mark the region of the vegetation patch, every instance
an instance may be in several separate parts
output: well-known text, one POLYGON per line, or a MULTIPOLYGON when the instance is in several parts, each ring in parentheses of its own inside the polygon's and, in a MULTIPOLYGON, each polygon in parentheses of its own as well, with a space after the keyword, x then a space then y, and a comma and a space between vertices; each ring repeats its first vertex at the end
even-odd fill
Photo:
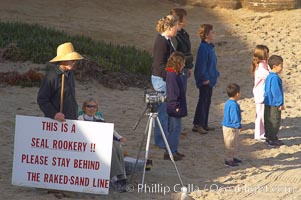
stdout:
POLYGON ((43 76, 43 74, 35 70, 29 70, 28 72, 21 74, 16 71, 8 72, 1 72, 0 75, 0 82, 2 83, 6 83, 10 85, 18 85, 24 87, 28 87, 39 86, 43 76))
MULTIPOLYGON (((84 72, 78 72, 82 75, 81 80, 86 78, 82 76, 91 76, 101 83, 108 87, 119 88, 124 88, 128 86, 143 87, 149 84, 151 69, 151 65, 152 59, 150 54, 146 51, 139 50, 132 46, 127 46, 115 45, 101 41, 95 41, 88 37, 81 35, 75 36, 71 36, 62 31, 59 31, 52 28, 48 28, 37 24, 30 24, 15 22, 0 22, 0 39, 1 59, 16 61, 31 61, 34 63, 45 63, 50 60, 55 56, 57 47, 60 44, 67 42, 72 42, 75 47, 76 51, 85 57, 85 61, 78 63, 78 70, 84 70, 84 72), (120 84, 122 87, 114 86, 114 84, 120 84), (80 65, 86 66, 81 68, 80 65), (91 70, 89 73, 87 69, 91 70)), ((17 83, 13 79, 12 83, 17 83)), ((18 80, 19 80, 19 77, 14 77, 18 80)), ((26 77, 29 75, 22 74, 26 77)), ((12 71, 10 76, 12 79, 12 71)))

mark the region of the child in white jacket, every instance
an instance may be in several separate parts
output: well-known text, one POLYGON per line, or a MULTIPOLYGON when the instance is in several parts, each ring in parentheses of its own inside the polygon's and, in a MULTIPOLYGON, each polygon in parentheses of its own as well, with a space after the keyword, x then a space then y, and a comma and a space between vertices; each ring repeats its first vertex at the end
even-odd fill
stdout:
POLYGON ((267 63, 267 62, 269 55, 269 50, 267 46, 263 45, 257 45, 254 50, 254 52, 252 62, 252 72, 254 76, 254 84, 253 91, 254 99, 256 107, 256 113, 255 126, 254 139, 260 141, 265 139, 264 134, 265 134, 264 125, 264 102, 263 104, 264 96, 264 90, 266 77, 268 76, 270 69, 270 68, 267 63))

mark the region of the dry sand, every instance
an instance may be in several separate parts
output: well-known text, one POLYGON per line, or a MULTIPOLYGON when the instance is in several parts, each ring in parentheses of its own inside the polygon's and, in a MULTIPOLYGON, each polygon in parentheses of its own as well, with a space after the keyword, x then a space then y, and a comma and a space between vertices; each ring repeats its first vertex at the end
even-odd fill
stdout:
MULTIPOLYGON (((200 23, 212 23, 216 31, 216 50, 221 76, 213 95, 210 116, 210 125, 215 126, 216 130, 207 135, 201 135, 191 132, 192 121, 198 96, 193 77, 189 79, 187 96, 189 116, 182 120, 187 134, 181 136, 179 150, 187 156, 182 160, 176 163, 185 184, 189 186, 189 195, 196 199, 222 200, 227 199, 250 199, 297 200, 301 199, 301 147, 300 123, 301 107, 301 81, 299 75, 301 71, 301 10, 283 11, 268 13, 257 13, 246 10, 207 9, 187 6, 188 22, 186 29, 190 33, 194 55, 200 41, 195 34, 200 23), (283 55, 285 68, 281 75, 284 88, 286 109, 283 113, 279 137, 284 141, 285 145, 275 149, 267 147, 264 143, 253 141, 255 107, 252 96, 253 79, 250 73, 252 50, 256 44, 266 44, 270 49, 271 54, 283 55), (239 157, 245 162, 237 168, 229 168, 223 165, 224 148, 221 127, 223 105, 226 99, 225 88, 229 82, 235 82, 241 85, 242 97, 239 102, 243 111, 242 115, 244 132, 241 132, 239 157)), ((84 34, 95 39, 125 45, 134 45, 138 48, 151 51, 154 37, 156 21, 167 13, 175 5, 168 1, 148 0, 102 1, 94 0, 86 1, 49 1, 31 0, 23 1, 12 0, 0 2, 0 21, 19 21, 40 24, 57 28, 72 34, 84 34)), ((37 88, 27 88, 0 86, 0 135, 0 199, 24 200, 45 199, 55 199, 54 195, 31 188, 11 186, 11 181, 15 118, 16 114, 22 115, 43 116, 36 102, 37 88)), ((115 123, 116 129, 129 140, 122 146, 132 157, 136 157, 146 123, 146 116, 135 131, 131 130, 145 107, 142 89, 133 88, 123 91, 109 89, 95 83, 77 83, 76 88, 78 101, 80 105, 88 94, 98 98, 106 120, 115 123)), ((151 186, 157 183, 172 189, 179 181, 171 162, 163 160, 163 151, 154 147, 152 139, 150 150, 150 157, 153 161, 153 167, 146 175, 145 183, 151 186)), ((68 199, 174 199, 179 197, 179 193, 170 192, 165 195, 161 192, 138 193, 136 188, 134 192, 120 194, 112 190, 108 196, 68 192, 68 199)), ((17 70, 25 70, 42 66, 29 63, 19 63, 1 62, 0 71, 17 70)), ((134 187, 141 181, 141 177, 134 177, 134 187)))

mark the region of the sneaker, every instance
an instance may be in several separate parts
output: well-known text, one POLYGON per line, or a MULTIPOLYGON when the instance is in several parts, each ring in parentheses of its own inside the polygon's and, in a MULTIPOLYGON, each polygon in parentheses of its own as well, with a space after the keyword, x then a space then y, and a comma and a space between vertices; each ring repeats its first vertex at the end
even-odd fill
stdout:
POLYGON ((280 146, 285 144, 281 141, 281 140, 277 140, 275 141, 277 146, 280 146))
POLYGON ((270 140, 266 140, 266 142, 268 145, 269 146, 274 147, 278 147, 284 144, 283 143, 283 142, 279 140, 272 140, 268 139, 270 140))
POLYGON ((237 162, 236 164, 233 160, 228 161, 226 159, 224 164, 227 166, 236 167, 234 166, 239 166, 237 162))
POLYGON ((276 147, 276 146, 273 141, 273 140, 266 139, 266 143, 267 145, 272 147, 276 147))
POLYGON ((193 132, 197 132, 201 134, 207 134, 208 132, 201 126, 193 126, 192 130, 193 132))
POLYGON ((207 131, 214 131, 216 129, 214 127, 210 127, 206 126, 208 127, 202 127, 207 131))
MULTIPOLYGON (((178 156, 175 152, 175 154, 173 154, 173 157, 174 161, 178 161, 182 159, 183 157, 179 155, 178 156)), ((164 153, 164 160, 170 160, 170 157, 168 153, 164 153)))
POLYGON ((235 163, 242 163, 242 160, 239 159, 234 157, 233 160, 235 163))
POLYGON ((258 139, 254 139, 258 142, 265 142, 267 140, 264 138, 260 138, 258 139))

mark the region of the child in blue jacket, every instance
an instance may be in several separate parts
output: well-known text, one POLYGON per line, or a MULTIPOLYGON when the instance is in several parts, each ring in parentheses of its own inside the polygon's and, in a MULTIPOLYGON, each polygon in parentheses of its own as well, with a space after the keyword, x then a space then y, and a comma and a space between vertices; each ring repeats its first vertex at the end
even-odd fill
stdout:
POLYGON ((242 162, 241 160, 235 157, 236 152, 237 154, 238 144, 238 139, 239 133, 241 129, 241 112, 240 107, 237 101, 240 97, 240 86, 234 83, 230 83, 227 88, 227 93, 229 97, 229 98, 226 102, 224 108, 224 115, 222 123, 223 127, 223 134, 226 151, 225 160, 225 165, 233 167, 239 165, 237 164, 242 162))
POLYGON ((270 74, 267 76, 266 80, 264 96, 264 105, 265 103, 264 112, 264 121, 265 133, 266 141, 269 146, 275 147, 283 145, 283 142, 278 139, 277 135, 279 131, 281 118, 281 110, 285 110, 284 103, 284 97, 283 92, 282 81, 278 74, 282 72, 283 66, 283 59, 281 56, 273 55, 269 58, 268 63, 271 69, 270 74))

